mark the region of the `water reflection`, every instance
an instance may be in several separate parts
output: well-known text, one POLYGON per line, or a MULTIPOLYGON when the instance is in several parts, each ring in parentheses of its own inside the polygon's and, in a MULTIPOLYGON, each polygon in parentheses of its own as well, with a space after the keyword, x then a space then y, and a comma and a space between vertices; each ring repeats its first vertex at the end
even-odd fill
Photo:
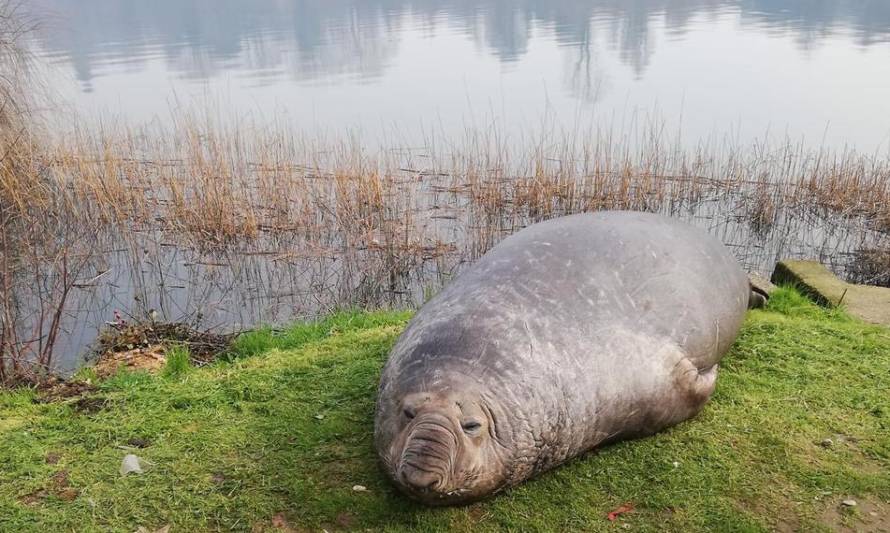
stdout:
POLYGON ((445 31, 466 35, 505 64, 518 60, 527 54, 536 29, 551 32, 556 43, 579 50, 581 59, 590 53, 593 32, 603 35, 622 61, 642 76, 656 50, 652 27, 665 27, 671 36, 681 36, 694 24, 707 24, 708 19, 723 13, 738 14, 741 24, 794 36, 803 48, 810 48, 836 33, 850 36, 862 47, 890 40, 890 3, 880 0, 821 0, 802 3, 794 0, 558 0, 292 0, 253 0, 249 4, 239 0, 91 0, 36 0, 39 11, 54 14, 55 20, 45 25, 40 37, 41 47, 54 57, 70 63, 86 89, 102 71, 138 67, 150 58, 162 57, 170 69, 189 79, 207 79, 228 68, 248 69, 259 82, 269 82, 286 75, 302 81, 348 75, 369 79, 380 76, 397 53, 401 33, 408 20, 430 35, 445 31))
POLYGON ((793 0, 745 0, 738 3, 744 20, 779 31, 794 33, 801 44, 807 47, 815 46, 822 39, 839 32, 851 35, 860 46, 868 46, 879 43, 886 43, 890 37, 890 3, 878 0, 819 0, 804 2, 793 0))

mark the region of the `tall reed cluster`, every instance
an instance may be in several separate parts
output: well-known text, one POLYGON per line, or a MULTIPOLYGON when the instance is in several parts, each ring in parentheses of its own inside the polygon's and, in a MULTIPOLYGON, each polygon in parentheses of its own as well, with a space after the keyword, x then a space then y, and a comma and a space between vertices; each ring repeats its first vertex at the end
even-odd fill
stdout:
POLYGON ((3 0, 0 4, 0 383, 39 380, 48 375, 53 363, 54 348, 67 312, 66 304, 79 276, 88 263, 91 252, 85 239, 96 232, 96 226, 84 224, 77 207, 80 201, 72 190, 53 180, 50 171, 52 148, 46 144, 47 135, 38 109, 45 103, 43 86, 33 70, 33 61, 22 42, 35 25, 21 10, 21 4, 13 0, 3 0))
POLYGON ((167 128, 96 133, 86 129, 46 147, 40 172, 42 189, 16 191, 25 207, 47 211, 47 194, 64 203, 64 211, 75 213, 99 230, 164 232, 177 241, 203 248, 261 243, 266 248, 277 240, 301 239, 307 248, 291 252, 341 251, 349 248, 392 247, 419 249, 452 240, 456 231, 472 246, 467 260, 479 255, 504 235, 533 222, 572 213, 608 209, 644 210, 679 216, 744 220, 753 235, 764 236, 797 220, 852 225, 864 232, 886 233, 890 227, 890 157, 869 156, 852 151, 813 150, 786 142, 754 147, 712 146, 684 149, 652 133, 639 138, 616 141, 614 132, 594 129, 583 136, 553 134, 523 146, 501 144, 497 132, 469 132, 467 140, 443 152, 432 148, 387 150, 373 153, 351 143, 326 143, 299 136, 285 128, 275 130, 243 123, 236 129, 194 117, 167 128))

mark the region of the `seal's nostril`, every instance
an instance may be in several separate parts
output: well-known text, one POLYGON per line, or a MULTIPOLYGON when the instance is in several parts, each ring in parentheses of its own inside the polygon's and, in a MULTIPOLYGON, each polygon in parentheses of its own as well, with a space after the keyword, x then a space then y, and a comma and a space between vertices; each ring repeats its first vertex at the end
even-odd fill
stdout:
POLYGON ((437 474, 406 465, 400 470, 401 477, 405 484, 415 489, 435 489, 439 484, 441 480, 437 474))

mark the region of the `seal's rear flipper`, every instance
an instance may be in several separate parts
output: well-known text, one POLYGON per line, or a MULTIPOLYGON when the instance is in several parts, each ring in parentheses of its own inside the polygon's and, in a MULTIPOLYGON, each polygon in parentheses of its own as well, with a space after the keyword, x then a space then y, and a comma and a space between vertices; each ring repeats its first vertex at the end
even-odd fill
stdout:
POLYGON ((715 363, 701 368, 696 366, 694 362, 687 357, 684 357, 677 362, 672 371, 675 390, 679 392, 689 410, 681 416, 680 420, 687 418, 698 412, 709 399, 715 388, 719 368, 719 364, 715 363))
POLYGON ((771 293, 777 288, 769 280, 755 273, 748 275, 750 292, 749 291, 748 309, 764 308, 769 299, 771 293))
POLYGON ((769 297, 768 295, 760 291, 752 285, 749 294, 748 309, 759 309, 765 307, 769 297))

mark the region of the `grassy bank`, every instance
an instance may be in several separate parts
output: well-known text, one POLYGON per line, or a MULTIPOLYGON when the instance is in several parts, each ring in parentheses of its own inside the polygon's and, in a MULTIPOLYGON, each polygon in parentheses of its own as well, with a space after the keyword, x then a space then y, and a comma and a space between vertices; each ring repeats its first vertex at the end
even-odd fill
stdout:
POLYGON ((699 418, 651 438, 611 446, 484 503, 458 509, 428 509, 412 504, 393 492, 376 468, 371 442, 373 406, 377 376, 388 350, 410 316, 405 313, 343 314, 320 324, 297 326, 283 333, 257 332, 239 339, 236 358, 197 370, 174 357, 160 376, 126 373, 102 382, 84 397, 35 404, 36 391, 0 392, 0 531, 155 530, 171 524, 171 531, 288 529, 297 531, 344 530, 617 530, 626 525, 635 530, 816 530, 842 527, 888 527, 890 512, 890 333, 814 306, 792 291, 782 290, 765 311, 752 312, 732 353, 726 358, 716 396, 699 418), (145 474, 120 477, 121 459, 130 451, 144 459, 145 474), (610 523, 606 513, 629 502, 635 510, 610 523), (857 507, 844 508, 842 500, 856 499, 857 507))

